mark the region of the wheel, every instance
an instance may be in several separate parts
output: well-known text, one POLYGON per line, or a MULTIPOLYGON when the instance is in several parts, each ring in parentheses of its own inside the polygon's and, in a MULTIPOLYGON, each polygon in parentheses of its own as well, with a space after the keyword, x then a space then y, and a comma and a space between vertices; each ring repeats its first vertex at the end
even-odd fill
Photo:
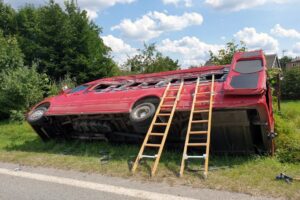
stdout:
POLYGON ((138 102, 132 110, 130 114, 130 120, 133 122, 144 122, 150 119, 154 116, 156 109, 157 106, 160 100, 152 98, 150 99, 146 99, 139 102, 138 102))
POLYGON ((44 115, 45 113, 48 109, 45 107, 39 107, 37 108, 30 113, 27 117, 27 121, 31 124, 33 125, 37 124, 41 124, 45 119, 44 115))
POLYGON ((49 123, 47 119, 44 115, 47 110, 48 110, 48 106, 43 105, 39 107, 38 107, 28 114, 27 119, 28 122, 36 132, 42 139, 43 141, 47 141, 53 136, 52 132, 53 127, 49 126, 49 123))
POLYGON ((157 98, 149 98, 140 101, 136 103, 130 114, 130 120, 132 123, 134 127, 137 132, 143 132, 147 131, 148 127, 149 123, 150 124, 153 117, 156 111, 156 109, 159 103, 159 99, 157 98))

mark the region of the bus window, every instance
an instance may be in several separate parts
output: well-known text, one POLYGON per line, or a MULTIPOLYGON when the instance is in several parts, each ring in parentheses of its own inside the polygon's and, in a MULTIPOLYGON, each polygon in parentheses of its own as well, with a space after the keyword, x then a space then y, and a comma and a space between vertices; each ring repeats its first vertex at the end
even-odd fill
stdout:
POLYGON ((94 91, 99 92, 105 91, 107 89, 111 86, 113 85, 110 84, 100 84, 94 88, 94 91))
POLYGON ((196 82, 197 81, 197 77, 188 77, 184 78, 184 80, 185 83, 189 83, 196 82))

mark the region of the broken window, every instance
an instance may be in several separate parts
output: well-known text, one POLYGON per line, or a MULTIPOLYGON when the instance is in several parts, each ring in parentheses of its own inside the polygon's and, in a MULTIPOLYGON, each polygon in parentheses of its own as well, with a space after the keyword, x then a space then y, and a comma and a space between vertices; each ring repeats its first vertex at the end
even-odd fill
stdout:
POLYGON ((197 81, 197 77, 186 77, 188 78, 184 78, 184 82, 186 83, 190 83, 195 82, 197 81))
POLYGON ((97 86, 94 88, 94 90, 99 91, 106 89, 112 85, 109 84, 101 84, 97 86))
POLYGON ((142 82, 135 82, 129 85, 127 86, 130 87, 136 87, 142 84, 142 82))
POLYGON ((179 84, 180 83, 180 79, 172 79, 170 82, 174 84, 175 82, 175 84, 179 84))

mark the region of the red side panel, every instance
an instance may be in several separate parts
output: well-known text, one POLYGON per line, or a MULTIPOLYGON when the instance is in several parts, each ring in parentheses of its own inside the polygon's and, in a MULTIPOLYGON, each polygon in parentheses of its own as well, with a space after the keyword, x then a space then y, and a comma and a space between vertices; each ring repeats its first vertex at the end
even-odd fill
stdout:
POLYGON ((225 94, 240 95, 247 95, 262 94, 266 89, 266 69, 267 71, 266 63, 263 51, 259 50, 260 51, 243 52, 239 52, 235 53, 232 61, 230 71, 227 78, 226 82, 224 84, 224 90, 225 94))

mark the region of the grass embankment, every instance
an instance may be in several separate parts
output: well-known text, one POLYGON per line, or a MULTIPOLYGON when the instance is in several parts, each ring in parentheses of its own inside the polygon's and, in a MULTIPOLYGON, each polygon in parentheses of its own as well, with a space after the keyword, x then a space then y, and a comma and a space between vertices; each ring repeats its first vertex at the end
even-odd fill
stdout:
MULTIPOLYGON (((295 163, 279 162, 283 160, 291 160, 300 156, 298 151, 300 132, 300 102, 287 102, 282 105, 282 115, 276 115, 277 125, 279 152, 276 157, 253 156, 249 157, 230 157, 228 156, 212 157, 209 164, 220 169, 210 171, 208 180, 199 179, 199 173, 191 172, 185 172, 184 178, 178 178, 177 174, 179 170, 182 152, 173 150, 164 152, 156 176, 150 179, 152 181, 163 181, 173 184, 181 184, 190 185, 196 187, 204 187, 216 189, 221 189, 258 195, 264 195, 294 199, 300 199, 300 182, 295 182, 291 184, 287 184, 282 181, 274 181, 275 176, 281 172, 284 172, 292 176, 300 176, 300 163, 295 163), (293 155, 287 159, 284 157, 289 150, 293 155)), ((86 172, 94 172, 114 176, 131 177, 135 179, 149 180, 149 165, 143 164, 136 175, 132 176, 129 170, 128 161, 132 160, 139 150, 139 146, 135 145, 131 145, 109 144, 104 142, 52 141, 45 143, 41 141, 26 123, 20 125, 16 124, 0 123, 0 161, 19 163, 24 165, 54 167, 55 168, 76 170, 86 172), (110 160, 106 163, 101 163, 99 152, 103 150, 110 152, 110 160)))

